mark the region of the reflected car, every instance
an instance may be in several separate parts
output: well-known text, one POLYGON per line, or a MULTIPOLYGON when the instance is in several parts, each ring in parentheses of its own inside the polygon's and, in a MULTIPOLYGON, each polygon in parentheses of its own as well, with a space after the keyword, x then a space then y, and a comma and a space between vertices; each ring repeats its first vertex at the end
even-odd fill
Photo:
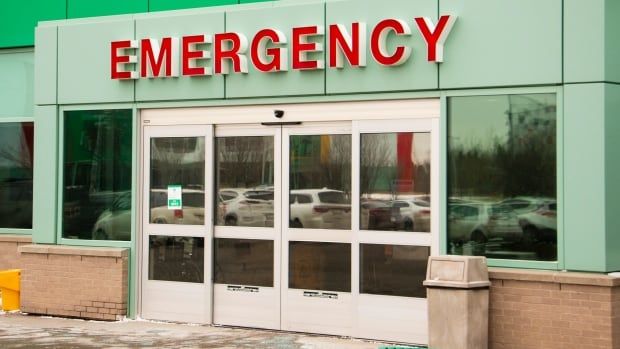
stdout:
POLYGON ((509 207, 513 210, 519 215, 535 211, 543 204, 548 204, 555 201, 553 198, 542 197, 518 196, 517 197, 507 198, 497 203, 500 205, 505 205, 509 207))
POLYGON ((351 209, 350 198, 341 191, 324 188, 322 189, 307 189, 291 190, 289 195, 290 205, 290 227, 295 228, 336 229, 351 229, 351 209))
POLYGON ((468 203, 449 204, 448 209, 448 233, 450 241, 461 244, 468 241, 473 241, 479 243, 485 243, 488 239, 495 238, 500 238, 507 241, 514 241, 522 239, 522 230, 519 225, 516 213, 509 206, 489 203, 470 202, 468 203))
POLYGON ((131 238, 131 192, 124 192, 117 197, 109 208, 103 211, 97 220, 93 228, 92 235, 92 240, 110 240, 129 241, 131 238))
POLYGON ((397 207, 402 218, 401 223, 401 227, 404 231, 430 232, 430 218, 431 214, 430 203, 430 196, 425 195, 409 199, 398 200, 392 201, 392 206, 397 207))
POLYGON ((555 241, 557 236, 557 205, 556 201, 550 200, 540 202, 536 210, 522 214, 518 216, 518 222, 522 229, 525 240, 533 241, 555 241))
POLYGON ((151 189, 151 209, 150 222, 156 224, 200 225, 204 225, 205 205, 204 190, 194 189, 183 189, 182 190, 182 209, 168 209, 167 202, 167 189, 151 189))
POLYGON ((376 230, 397 230, 402 220, 400 215, 399 208, 393 206, 386 202, 378 200, 368 200, 361 203, 360 217, 361 223, 361 229, 376 230))
POLYGON ((219 190, 219 196, 217 213, 218 217, 217 222, 229 226, 273 227, 274 213, 273 201, 274 197, 273 190, 265 189, 228 188, 219 190))

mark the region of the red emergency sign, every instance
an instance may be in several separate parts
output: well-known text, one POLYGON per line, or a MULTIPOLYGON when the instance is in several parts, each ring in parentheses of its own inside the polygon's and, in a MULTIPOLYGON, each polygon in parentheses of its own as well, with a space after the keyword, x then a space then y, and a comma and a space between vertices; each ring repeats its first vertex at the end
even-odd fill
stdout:
MULTIPOLYGON (((411 55, 412 51, 411 47, 400 45, 388 50, 389 37, 410 36, 413 32, 405 20, 388 18, 377 23, 368 34, 365 22, 353 22, 348 27, 342 24, 332 24, 328 27, 326 40, 328 49, 327 62, 322 59, 323 45, 317 41, 326 34, 324 27, 317 25, 292 28, 290 35, 290 47, 287 37, 282 31, 272 28, 266 28, 258 31, 250 42, 245 34, 234 32, 190 35, 181 37, 165 37, 160 39, 146 38, 139 40, 120 40, 111 42, 111 79, 128 79, 191 76, 206 76, 215 74, 248 73, 249 62, 258 71, 266 73, 281 72, 289 70, 311 70, 324 69, 326 65, 330 68, 343 69, 346 63, 352 67, 365 67, 368 54, 381 66, 396 66, 405 63, 411 55), (289 47, 291 60, 289 65, 289 47), (370 41, 368 49, 367 37, 370 41)), ((436 25, 428 18, 419 17, 412 20, 427 48, 426 56, 428 62, 442 62, 444 44, 456 19, 455 15, 442 15, 436 25)))

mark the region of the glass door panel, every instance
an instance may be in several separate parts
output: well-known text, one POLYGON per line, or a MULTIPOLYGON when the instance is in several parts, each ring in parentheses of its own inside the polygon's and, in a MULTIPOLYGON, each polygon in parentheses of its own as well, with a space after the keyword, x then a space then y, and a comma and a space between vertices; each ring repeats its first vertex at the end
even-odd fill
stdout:
POLYGON ((290 135, 289 198, 289 228, 350 230, 351 226, 351 135, 336 135, 322 134, 320 135, 290 135))
POLYGON ((430 162, 430 132, 395 132, 393 133, 369 133, 360 135, 361 144, 360 171, 360 229, 365 230, 430 232, 431 203, 430 188, 431 169, 430 162))
POLYGON ((350 123, 306 123, 302 125, 282 128, 284 162, 282 167, 288 172, 283 175, 284 196, 283 239, 284 270, 283 275, 283 299, 282 327, 286 330, 342 335, 351 335, 352 323, 352 213, 351 209, 352 187, 352 140, 350 123))
POLYGON ((215 234, 213 263, 214 267, 214 322, 218 324, 276 329, 280 329, 280 214, 281 210, 280 189, 280 129, 257 126, 218 126, 216 130, 215 147, 215 188, 217 195, 215 199, 215 234))
POLYGON ((368 338, 378 338, 409 343, 423 344, 427 342, 427 318, 426 291, 422 283, 425 278, 428 257, 437 252, 437 181, 435 177, 437 173, 438 120, 430 119, 414 120, 378 121, 360 121, 355 124, 360 147, 356 151, 354 168, 357 172, 359 187, 357 244, 356 248, 358 292, 356 314, 358 320, 354 336, 368 338))
POLYGON ((237 137, 218 137, 215 144, 216 156, 216 183, 218 195, 216 221, 216 225, 256 227, 274 227, 274 221, 274 141, 273 136, 241 136, 237 137))
POLYGON ((211 177, 211 168, 204 165, 211 162, 212 126, 149 126, 144 128, 143 155, 144 176, 142 226, 143 232, 141 242, 143 254, 141 292, 141 315, 148 319, 202 323, 211 323, 211 284, 204 280, 211 280, 211 264, 206 257, 211 255, 212 232, 209 223, 212 192, 205 187, 206 179, 211 177))

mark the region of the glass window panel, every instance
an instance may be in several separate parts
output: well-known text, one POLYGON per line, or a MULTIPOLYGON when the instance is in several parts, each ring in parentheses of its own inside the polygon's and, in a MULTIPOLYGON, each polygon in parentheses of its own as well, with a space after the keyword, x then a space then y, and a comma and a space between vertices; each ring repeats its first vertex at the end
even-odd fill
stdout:
POLYGON ((221 238, 216 238, 214 248, 214 282, 222 284, 247 285, 252 286, 273 287, 274 263, 274 244, 272 240, 237 239, 221 238))
POLYGON ((27 229, 32 229, 33 173, 33 152, 34 124, 30 122, 16 122, 14 123, 0 123, 0 228, 27 229))
POLYGON ((131 237, 131 217, 132 151, 132 110, 95 110, 91 111, 65 111, 63 140, 64 160, 63 212, 62 233, 63 238, 82 239, 113 240, 129 241, 131 237))
POLYGON ((296 241, 289 243, 289 287, 297 289, 316 290, 343 292, 351 292, 351 245, 343 243, 311 242, 304 242, 296 241))
POLYGON ((334 229, 351 230, 351 209, 350 205, 351 179, 351 135, 296 135, 290 137, 290 190, 291 198, 297 198, 290 201, 290 227, 297 228, 334 229))
POLYGON ((274 227, 274 141, 272 136, 244 136, 242 137, 222 137, 216 139, 216 179, 218 196, 217 200, 216 225, 244 226, 255 227, 274 227))
POLYGON ((449 136, 448 171, 448 230, 449 250, 452 254, 483 255, 492 258, 553 261, 557 259, 556 166, 557 162, 556 147, 556 94, 528 94, 466 97, 453 97, 448 100, 448 132, 449 136))
POLYGON ((154 235, 149 237, 149 280, 170 281, 198 283, 203 283, 204 279, 204 238, 195 237, 162 236, 154 235))
POLYGON ((395 245, 369 244, 360 244, 360 293, 397 296, 426 298, 426 291, 423 285, 426 275, 427 262, 430 252, 430 247, 395 245))
POLYGON ((205 137, 165 137, 165 138, 151 138, 150 215, 150 222, 156 224, 200 225, 204 225, 205 187, 205 137))
POLYGON ((399 132, 401 133, 361 134, 360 185, 360 228, 366 230, 390 230, 424 232, 430 232, 430 218, 431 214, 430 205, 430 158, 431 154, 430 143, 430 133, 399 132))

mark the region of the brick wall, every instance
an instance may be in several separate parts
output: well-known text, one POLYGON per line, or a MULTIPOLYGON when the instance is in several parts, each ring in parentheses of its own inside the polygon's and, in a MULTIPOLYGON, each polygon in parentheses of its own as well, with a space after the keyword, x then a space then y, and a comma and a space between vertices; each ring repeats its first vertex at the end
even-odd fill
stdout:
POLYGON ((522 349, 526 348, 549 349, 557 348, 604 349, 620 349, 620 279, 615 279, 603 274, 552 272, 489 268, 489 274, 492 284, 490 291, 489 328, 489 348, 494 349, 522 349))
POLYGON ((119 248, 98 248, 45 245, 27 245, 19 247, 23 267, 21 287, 21 311, 30 313, 104 320, 116 320, 126 315, 127 311, 128 281, 128 250, 119 248))
POLYGON ((24 245, 31 244, 33 239, 28 235, 6 235, 0 234, 0 270, 13 269, 17 268, 21 268, 20 253, 19 255, 18 248, 19 246, 24 245))

